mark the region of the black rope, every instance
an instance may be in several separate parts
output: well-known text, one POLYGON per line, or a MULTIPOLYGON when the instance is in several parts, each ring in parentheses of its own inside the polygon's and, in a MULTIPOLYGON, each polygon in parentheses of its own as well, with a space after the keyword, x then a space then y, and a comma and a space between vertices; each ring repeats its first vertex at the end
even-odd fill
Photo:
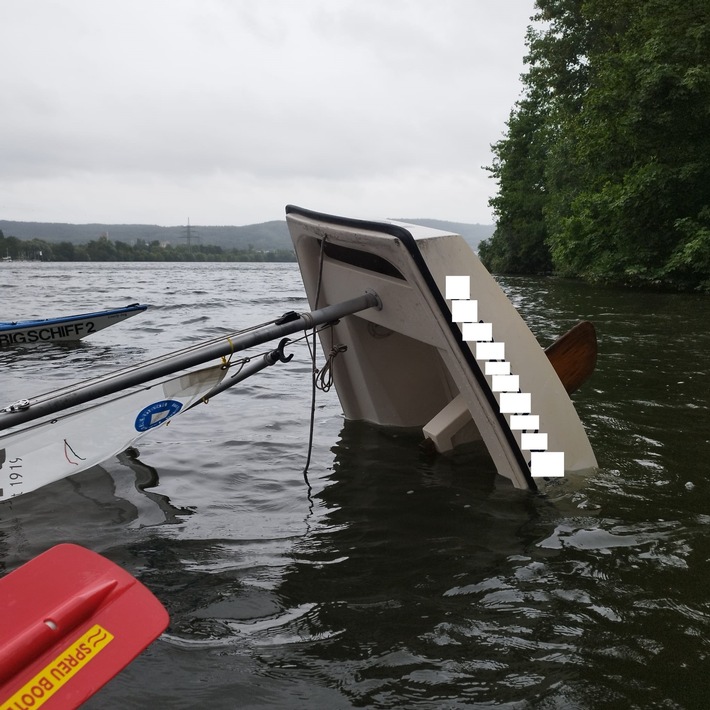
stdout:
MULTIPOLYGON (((317 383, 317 379, 318 371, 316 367, 316 338, 317 330, 314 326, 312 334, 312 346, 306 337, 306 341, 309 345, 312 367, 312 377, 311 400, 309 430, 309 438, 306 462, 303 471, 303 475, 304 481, 307 487, 307 495, 312 509, 313 505, 312 496, 312 488, 308 476, 308 472, 311 460, 313 446, 317 383)), ((324 237, 321 241, 319 259, 319 268, 317 285, 313 308, 317 311, 322 283, 322 279, 324 256, 324 249, 327 237, 324 237)))
POLYGON ((333 382, 333 364, 337 355, 347 350, 347 346, 342 344, 336 346, 332 346, 325 364, 321 370, 317 372, 316 378, 316 387, 323 392, 327 392, 332 388, 333 382))

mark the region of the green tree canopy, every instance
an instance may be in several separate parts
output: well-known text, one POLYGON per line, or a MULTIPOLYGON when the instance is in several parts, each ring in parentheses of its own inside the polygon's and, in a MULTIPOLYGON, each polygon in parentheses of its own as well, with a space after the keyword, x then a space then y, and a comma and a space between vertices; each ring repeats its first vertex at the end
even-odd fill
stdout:
POLYGON ((557 272, 597 280, 610 280, 643 285, 660 284, 681 288, 710 287, 710 84, 710 2, 700 0, 537 0, 536 26, 528 31, 528 71, 524 78, 524 96, 511 113, 506 137, 493 147, 495 159, 490 170, 499 183, 499 194, 491 202, 498 219, 496 234, 481 249, 481 257, 492 270, 515 272, 542 272, 552 266, 557 272))

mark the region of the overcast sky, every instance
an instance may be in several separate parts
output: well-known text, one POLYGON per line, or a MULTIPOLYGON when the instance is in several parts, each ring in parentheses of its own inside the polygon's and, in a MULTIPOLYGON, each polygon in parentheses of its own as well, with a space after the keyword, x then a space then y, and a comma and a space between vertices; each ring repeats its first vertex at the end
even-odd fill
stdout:
POLYGON ((491 163, 490 145, 500 139, 514 102, 520 97, 526 29, 534 12, 534 0, 0 0, 0 219, 84 223, 145 223, 165 225, 242 225, 282 218, 288 202, 319 211, 361 218, 433 218, 463 222, 492 223, 488 201, 496 186, 483 167, 491 163))

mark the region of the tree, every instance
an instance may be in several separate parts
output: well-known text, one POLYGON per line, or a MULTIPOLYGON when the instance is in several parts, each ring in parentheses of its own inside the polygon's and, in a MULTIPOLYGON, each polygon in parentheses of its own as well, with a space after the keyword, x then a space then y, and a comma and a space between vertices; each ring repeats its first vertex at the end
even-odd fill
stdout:
MULTIPOLYGON (((551 149, 547 167, 552 199, 548 208, 549 241, 557 269, 597 279, 610 279, 642 284, 667 284, 679 287, 697 286, 710 277, 707 211, 709 203, 706 186, 710 177, 710 137, 707 131, 710 102, 710 5, 704 0, 677 3, 666 0, 625 1, 614 5, 624 18, 614 17, 612 46, 599 43, 588 57, 593 72, 579 113, 566 115, 559 138, 551 149), (570 162, 578 167, 573 180, 568 182, 570 162)), ((602 26, 609 2, 585 2, 589 20, 602 26)))
POLYGON ((116 261, 116 251, 114 243, 104 236, 103 236, 96 240, 90 241, 86 246, 86 251, 89 257, 93 261, 116 261))
POLYGON ((550 271, 552 267, 545 210, 549 200, 546 171, 548 153, 559 131, 558 126, 562 112, 576 112, 588 82, 588 66, 584 59, 587 40, 585 26, 580 17, 581 3, 576 0, 537 0, 538 13, 531 19, 542 24, 543 29, 529 28, 527 34, 528 55, 524 59, 530 70, 523 76, 524 95, 511 112, 506 136, 492 147, 494 155, 493 165, 488 169, 499 184, 498 194, 490 202, 496 216, 496 230, 493 236, 479 245, 479 252, 483 261, 491 270, 504 273, 540 273, 550 271))
POLYGON ((53 245, 52 254, 52 259, 58 261, 75 261, 76 251, 75 245, 70 242, 63 241, 53 245))
POLYGON ((546 193, 544 181, 544 157, 541 153, 546 149, 544 114, 540 103, 530 98, 519 103, 516 112, 512 113, 509 121, 507 138, 494 146, 496 157, 492 166, 488 169, 504 188, 490 202, 496 216, 496 229, 492 237, 479 243, 479 255, 488 268, 497 273, 537 273, 549 271, 552 265, 549 251, 546 245, 547 234, 543 209, 546 202, 546 193))
POLYGON ((499 195, 491 202, 499 217, 497 232, 483 258, 508 253, 508 263, 521 262, 528 271, 540 271, 549 248, 555 270, 565 274, 644 285, 661 284, 681 288, 710 287, 710 200, 706 186, 710 180, 710 64, 710 4, 705 0, 537 0, 542 29, 529 32, 525 99, 516 105, 506 138, 494 147, 496 158, 492 171, 500 182, 499 195), (536 166, 515 171, 511 169, 513 156, 523 160, 526 151, 536 166), (532 119, 537 120, 535 131, 519 130, 532 119), (534 196, 540 203, 532 210, 534 196), (542 213, 542 220, 530 217, 542 213))

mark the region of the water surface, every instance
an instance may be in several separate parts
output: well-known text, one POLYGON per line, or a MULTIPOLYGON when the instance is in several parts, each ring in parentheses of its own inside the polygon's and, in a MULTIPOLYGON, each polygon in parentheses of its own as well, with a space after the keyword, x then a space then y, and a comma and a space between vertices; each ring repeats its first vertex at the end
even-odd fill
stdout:
MULTIPOLYGON (((584 317, 596 323, 601 350, 596 374, 573 396, 598 458, 601 470, 587 478, 570 477, 543 496, 515 490, 497 476, 485 452, 474 446, 449 458, 427 456, 413 435, 343 421, 335 391, 317 397, 315 436, 307 486, 302 475, 308 452, 310 394, 308 349, 299 343, 292 363, 271 368, 142 439, 137 461, 120 455, 86 472, 0 506, 0 571, 8 571, 55 543, 69 540, 103 553, 140 578, 167 606, 172 619, 167 633, 85 705, 90 708, 692 708, 707 707, 710 619, 709 375, 710 299, 688 295, 636 293, 549 279, 506 278, 502 284, 544 346, 584 317)), ((11 264, 2 265, 0 291, 4 319, 44 317, 142 302, 153 305, 148 311, 76 345, 0 350, 0 392, 5 403, 142 360, 307 306, 295 264, 11 264)))

